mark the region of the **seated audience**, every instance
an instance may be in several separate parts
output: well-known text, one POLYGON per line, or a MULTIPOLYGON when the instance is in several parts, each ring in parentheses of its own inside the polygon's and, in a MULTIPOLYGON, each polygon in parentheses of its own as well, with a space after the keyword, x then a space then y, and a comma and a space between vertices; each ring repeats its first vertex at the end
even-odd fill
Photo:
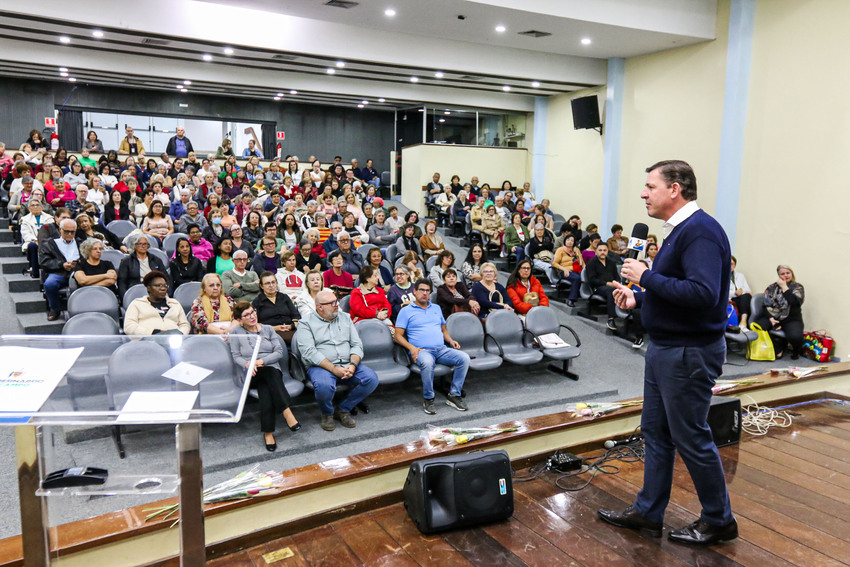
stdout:
POLYGON ((286 346, 271 326, 263 325, 258 322, 256 310, 249 302, 242 300, 233 307, 233 318, 239 324, 231 330, 229 341, 234 363, 251 371, 251 385, 257 389, 260 408, 260 424, 266 449, 271 452, 276 451, 277 445, 274 435, 276 416, 279 412, 292 432, 302 429, 291 409, 292 402, 284 384, 284 377, 289 375, 286 369, 288 365, 286 346), (253 354, 256 340, 260 341, 259 351, 252 367, 253 354))
POLYGON ((199 334, 209 334, 226 335, 237 324, 231 315, 235 304, 232 298, 222 292, 222 280, 219 275, 214 273, 207 273, 202 280, 201 290, 199 296, 193 300, 190 310, 189 316, 193 330, 199 334))
POLYGON ((230 296, 235 301, 242 301, 240 300, 252 301, 257 297, 260 291, 260 282, 259 277, 256 272, 248 268, 248 254, 243 250, 236 249, 232 257, 234 268, 221 274, 224 293, 230 296))
POLYGON ((425 224, 425 233, 419 240, 420 245, 426 260, 433 255, 436 255, 446 249, 442 237, 437 232, 437 223, 433 219, 427 221, 425 224))
MULTIPOLYGON (((358 274, 364 262, 361 253, 353 249, 351 236, 345 232, 340 232, 337 237, 337 244, 336 251, 340 252, 344 260, 343 265, 343 270, 354 275, 358 274)), ((380 249, 376 249, 380 255, 380 249)))
POLYGON ((609 260, 610 259, 619 264, 625 256, 628 248, 628 239, 622 235, 623 228, 620 224, 616 224, 611 227, 612 237, 608 239, 607 243, 609 260))
POLYGON ((354 323, 364 319, 375 318, 390 325, 391 307, 384 290, 379 284, 379 269, 367 263, 361 270, 359 278, 360 285, 351 292, 349 313, 354 323))
POLYGON ((76 238, 78 244, 89 238, 94 238, 100 240, 104 243, 104 247, 108 247, 114 249, 119 250, 124 253, 128 252, 127 248, 123 245, 120 239, 116 235, 101 224, 97 223, 86 213, 81 213, 76 218, 77 227, 76 238))
POLYGON ((774 346, 775 355, 777 359, 782 358, 786 349, 790 344, 791 358, 796 361, 802 353, 804 338, 802 311, 801 307, 805 299, 805 291, 803 286, 797 282, 794 274, 790 267, 783 265, 777 267, 778 280, 767 287, 764 293, 764 310, 755 318, 754 322, 760 325, 763 330, 784 330, 785 338, 771 336, 774 346))
POLYGON ((295 297, 300 294, 304 286, 305 274, 297 269, 297 263, 295 254, 291 251, 286 251, 281 254, 282 267, 276 273, 277 289, 288 296, 293 301, 295 297))
POLYGON ((438 254, 436 262, 430 271, 428 276, 435 289, 444 284, 442 276, 445 270, 453 266, 455 258, 453 252, 446 250, 444 250, 438 254))
POLYGON ((219 240, 214 247, 214 255, 207 261, 206 268, 206 273, 215 273, 220 276, 225 272, 231 270, 235 267, 232 256, 233 248, 232 242, 227 235, 219 240))
POLYGON ((378 209, 373 213, 374 221, 368 230, 370 243, 371 243, 381 248, 385 248, 396 241, 398 235, 390 224, 386 223, 386 214, 383 209, 378 209))
POLYGON ((524 249, 531 239, 531 230, 522 223, 522 215, 519 213, 511 213, 511 224, 505 229, 504 245, 504 249, 507 254, 515 254, 517 262, 521 260, 525 257, 524 249))
POLYGON ((127 242, 131 253, 121 261, 118 274, 119 297, 123 298, 127 290, 132 286, 143 282, 143 278, 152 270, 166 274, 166 267, 159 257, 148 254, 150 243, 149 236, 139 233, 129 235, 127 242))
POLYGON ((260 278, 261 293, 259 293, 252 303, 257 313, 258 320, 263 324, 272 326, 277 334, 289 345, 296 328, 298 320, 302 317, 289 295, 280 292, 277 277, 282 273, 278 270, 278 273, 264 272, 260 278))
POLYGON ((533 235, 529 242, 528 250, 534 267, 549 275, 554 254, 554 240, 550 232, 546 230, 543 224, 537 224, 534 228, 533 235))
POLYGON ((469 251, 461 268, 464 283, 469 289, 475 283, 481 280, 480 270, 483 265, 488 262, 485 250, 480 244, 473 244, 469 251))
POLYGON ((255 253, 254 249, 255 249, 251 242, 244 238, 244 228, 237 223, 233 223, 230 227, 229 231, 234 253, 238 250, 243 250, 249 258, 252 258, 255 253))
POLYGON ((192 248, 193 253, 201 262, 205 263, 214 257, 214 250, 212 244, 202 237, 202 230, 200 226, 196 225, 187 225, 187 233, 189 237, 189 241, 192 248))
POLYGON ((512 274, 508 279, 506 287, 508 295, 510 296, 512 304, 517 313, 524 315, 532 308, 539 305, 548 306, 549 301, 538 279, 532 275, 532 263, 530 259, 526 258, 518 263, 512 274))
MULTIPOLYGON (((736 270, 737 261, 734 255, 731 258, 731 280, 729 288, 729 301, 734 304, 737 311, 740 328, 744 329, 748 328, 748 321, 751 314, 751 307, 752 293, 745 276, 736 270)), ((655 255, 650 256, 649 248, 651 244, 647 243, 647 253, 650 270, 655 255)), ((658 245, 653 245, 656 251, 658 245)))
POLYGON ((590 243, 594 234, 596 237, 601 238, 601 237, 598 233, 598 226, 592 223, 587 226, 585 237, 584 235, 579 242, 579 246, 580 250, 585 251, 590 247, 590 243))
POLYGON ((267 271, 274 273, 282 266, 280 255, 276 253, 276 239, 272 236, 264 236, 260 241, 261 251, 255 255, 252 261, 251 268, 258 276, 267 271))
POLYGON ((410 268, 400 263, 394 270, 394 276, 395 282, 390 288, 387 293, 387 298, 391 306, 391 320, 395 321, 400 309, 406 306, 415 299, 412 286, 410 268))
POLYGON ((616 330, 616 326, 614 321, 616 316, 616 306, 613 295, 614 288, 607 285, 610 282, 619 280, 619 276, 616 263, 608 259, 608 248, 607 244, 599 240, 595 250, 595 257, 586 263, 587 280, 594 292, 605 297, 608 317, 607 327, 612 330, 616 330))
POLYGON ((118 277, 117 271, 111 262, 101 259, 103 249, 103 242, 95 238, 88 238, 79 244, 79 252, 81 257, 76 266, 73 277, 79 287, 92 286, 99 286, 108 288, 116 294, 118 293, 117 282, 118 277))
POLYGON ((422 229, 418 226, 419 218, 418 214, 415 210, 411 210, 405 214, 404 219, 406 224, 414 224, 414 232, 413 236, 418 240, 423 234, 422 229))
POLYGON ((300 294, 294 298, 294 303, 298 308, 302 320, 316 311, 316 306, 315 299, 318 293, 322 291, 332 291, 324 286, 323 277, 321 272, 308 272, 305 276, 305 281, 304 288, 300 294))
POLYGON ((106 225, 115 220, 123 220, 132 221, 134 218, 127 204, 122 200, 120 191, 111 191, 109 202, 105 205, 102 217, 102 223, 106 225))
POLYGON ((330 268, 323 273, 324 286, 331 289, 341 297, 350 293, 354 287, 353 282, 353 276, 342 269, 344 261, 342 254, 340 250, 335 250, 329 257, 330 268))
POLYGON ((27 256, 30 266, 29 270, 32 278, 36 279, 40 279, 40 274, 38 252, 38 233, 42 226, 55 223, 52 215, 43 212, 42 202, 36 199, 30 199, 27 204, 28 214, 23 217, 20 222, 20 228, 22 243, 22 250, 27 256))
POLYGON ((456 195, 452 191, 452 185, 448 185, 444 187, 444 191, 437 195, 434 203, 437 213, 437 218, 443 226, 448 226, 453 206, 454 206, 458 199, 456 195))
POLYGON ((432 291, 431 281, 421 278, 414 285, 415 301, 400 310, 396 323, 395 334, 395 342, 407 349, 414 364, 419 367, 423 388, 423 409, 426 414, 436 415, 435 396, 433 385, 434 370, 437 363, 454 367, 449 394, 445 404, 459 411, 467 411, 468 407, 462 396, 462 390, 469 366, 470 358, 448 332, 445 319, 439 306, 429 302, 432 291))
POLYGON ((295 251, 296 255, 296 265, 297 269, 305 273, 309 271, 322 271, 324 264, 322 259, 317 253, 313 251, 313 247, 309 239, 304 237, 295 251))
POLYGON ((59 224, 60 234, 58 238, 44 240, 38 247, 39 270, 46 275, 43 286, 48 305, 48 321, 54 321, 59 318, 61 309, 59 290, 68 285, 71 274, 75 269, 80 258, 80 253, 75 239, 76 229, 76 223, 69 218, 61 220, 59 224))
POLYGON ((357 425, 350 412, 376 389, 378 382, 377 374, 361 362, 363 354, 362 344, 349 315, 339 311, 339 302, 331 291, 320 291, 315 298, 316 311, 300 321, 296 336, 299 350, 314 388, 315 397, 321 413, 321 428, 328 432, 335 429, 334 418, 345 427, 352 428, 357 425), (343 400, 334 408, 333 401, 337 386, 340 381, 351 388, 343 400))
POLYGON ((133 300, 127 308, 124 319, 124 334, 129 335, 180 334, 189 335, 191 328, 183 308, 177 300, 168 296, 168 277, 162 271, 151 270, 144 277, 143 283, 147 289, 149 295, 133 300))
POLYGON ((567 232, 564 236, 561 244, 555 252, 549 273, 549 279, 553 285, 557 285, 561 280, 566 279, 570 282, 570 294, 566 304, 570 307, 575 307, 575 301, 580 297, 580 282, 581 278, 580 274, 584 267, 584 263, 581 253, 575 243, 575 239, 572 233, 567 232))
POLYGON ((380 249, 376 248, 372 248, 368 252, 366 260, 366 264, 372 266, 378 273, 378 285, 386 292, 393 283, 393 279, 390 270, 382 263, 384 259, 380 249))
POLYGON ((221 239, 229 237, 229 232, 222 224, 223 216, 219 208, 213 208, 210 212, 208 217, 209 223, 202 233, 203 236, 214 248, 221 239))
POLYGON ((464 283, 459 281, 457 272, 454 268, 448 267, 443 274, 443 279, 444 283, 437 288, 437 303, 442 310, 444 318, 448 318, 453 312, 470 312, 478 316, 481 307, 473 297, 464 283))
POLYGON ((482 227, 481 231, 485 238, 487 243, 492 243, 496 245, 500 244, 505 227, 505 223, 503 218, 497 214, 495 206, 491 203, 486 209, 486 213, 483 217, 482 222, 482 227))
POLYGON ((186 237, 180 237, 177 240, 174 256, 170 263, 169 268, 174 289, 187 282, 200 282, 205 274, 204 265, 199 259, 194 256, 190 242, 186 237))
POLYGON ((185 206, 186 210, 185 214, 181 216, 177 226, 177 231, 183 233, 188 234, 189 227, 192 225, 199 227, 202 233, 208 226, 207 221, 199 211, 198 203, 194 201, 190 201, 185 206))
POLYGON ((597 232, 589 236, 589 242, 587 248, 582 250, 582 257, 586 266, 589 261, 596 257, 596 248, 598 244, 602 242, 601 237, 597 232))
POLYGON ((161 202, 157 201, 153 201, 150 205, 149 211, 142 224, 142 231, 146 234, 162 242, 167 235, 174 233, 174 226, 171 217, 165 213, 165 208, 161 202))
POLYGON ((414 252, 424 263, 424 260, 420 243, 415 234, 416 225, 408 222, 400 229, 400 235, 396 241, 397 254, 403 255, 410 251, 414 252))
POLYGON ((497 280, 498 273, 495 265, 489 262, 482 265, 481 270, 481 279, 472 286, 471 293, 480 306, 479 316, 482 320, 486 318, 492 310, 499 309, 506 309, 514 312, 513 303, 506 289, 497 280))

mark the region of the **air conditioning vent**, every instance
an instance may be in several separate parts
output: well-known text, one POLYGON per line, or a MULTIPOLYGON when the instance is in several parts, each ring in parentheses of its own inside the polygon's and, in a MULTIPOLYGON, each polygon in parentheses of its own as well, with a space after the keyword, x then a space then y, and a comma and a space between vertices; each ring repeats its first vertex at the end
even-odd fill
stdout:
POLYGON ((358 6, 359 2, 352 1, 348 0, 331 0, 325 3, 326 6, 334 7, 338 8, 349 9, 358 6))
POLYGON ((272 57, 273 60, 284 61, 294 61, 299 58, 297 55, 280 53, 273 56, 272 57))
POLYGON ((146 37, 141 39, 141 43, 144 45, 159 47, 163 47, 171 44, 170 40, 151 38, 146 37))
POLYGON ((549 36, 553 35, 550 33, 537 30, 526 30, 528 31, 519 32, 518 35, 520 35, 535 38, 540 38, 549 36))

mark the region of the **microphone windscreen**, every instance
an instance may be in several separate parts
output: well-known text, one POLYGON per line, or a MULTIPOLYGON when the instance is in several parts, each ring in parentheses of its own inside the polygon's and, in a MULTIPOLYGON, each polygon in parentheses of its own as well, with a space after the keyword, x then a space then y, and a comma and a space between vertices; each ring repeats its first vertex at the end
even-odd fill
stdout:
POLYGON ((607 449, 612 449, 616 446, 616 442, 613 440, 606 440, 604 443, 604 448, 607 449))
POLYGON ((649 227, 644 223, 636 223, 633 228, 631 235, 632 237, 637 239, 646 240, 648 233, 649 227))

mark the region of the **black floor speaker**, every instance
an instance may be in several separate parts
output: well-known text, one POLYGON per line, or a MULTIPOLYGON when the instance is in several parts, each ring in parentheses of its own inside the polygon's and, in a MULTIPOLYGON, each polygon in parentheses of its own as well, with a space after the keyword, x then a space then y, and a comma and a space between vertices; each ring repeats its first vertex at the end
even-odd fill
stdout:
POLYGON ((417 461, 411 465, 403 490, 405 509, 419 530, 427 534, 462 527, 508 519, 514 511, 510 461, 506 451, 498 450, 417 461))
POLYGON ((712 396, 710 406, 708 417, 708 424, 712 432, 715 444, 720 447, 740 442, 741 432, 741 402, 739 398, 731 397, 712 396))

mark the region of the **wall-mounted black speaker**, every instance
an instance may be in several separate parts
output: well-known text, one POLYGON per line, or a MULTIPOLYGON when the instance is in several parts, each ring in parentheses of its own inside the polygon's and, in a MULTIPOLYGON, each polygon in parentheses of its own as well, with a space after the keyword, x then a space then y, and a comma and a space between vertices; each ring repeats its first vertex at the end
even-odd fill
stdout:
POLYGON ((708 417, 708 424, 712 432, 715 444, 720 447, 740 442, 741 432, 741 402, 739 398, 731 397, 712 396, 710 406, 708 417))
POLYGON ((418 461, 411 465, 403 490, 405 508, 418 529, 425 534, 467 526, 509 519, 514 510, 510 460, 506 452, 498 450, 418 461))
POLYGON ((597 95, 576 98, 571 100, 574 129, 592 129, 601 127, 597 95))

